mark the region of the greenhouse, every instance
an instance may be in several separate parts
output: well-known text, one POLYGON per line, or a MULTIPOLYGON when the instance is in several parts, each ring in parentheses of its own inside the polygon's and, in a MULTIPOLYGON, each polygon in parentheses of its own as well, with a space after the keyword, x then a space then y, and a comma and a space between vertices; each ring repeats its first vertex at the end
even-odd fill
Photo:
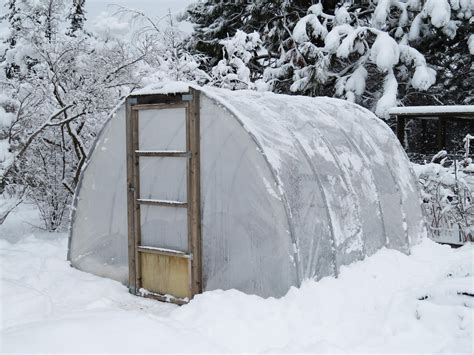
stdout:
POLYGON ((362 259, 383 247, 393 248, 407 253, 425 231, 417 184, 405 153, 389 127, 368 110, 347 101, 322 97, 315 98, 192 86, 182 83, 159 84, 133 93, 109 118, 96 141, 75 196, 75 206, 70 234, 69 259, 75 268, 122 282, 135 294, 181 303, 204 291, 233 288, 251 294, 279 297, 306 279, 338 275, 340 267, 362 259))

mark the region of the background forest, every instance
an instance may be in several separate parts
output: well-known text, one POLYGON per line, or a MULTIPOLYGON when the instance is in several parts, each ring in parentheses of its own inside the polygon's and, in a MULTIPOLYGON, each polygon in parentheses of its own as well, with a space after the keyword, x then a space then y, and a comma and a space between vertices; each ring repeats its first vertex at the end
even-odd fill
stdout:
POLYGON ((103 19, 94 26, 86 26, 85 0, 9 0, 0 13, 2 24, 9 29, 0 37, 0 194, 8 198, 0 199, 0 225, 14 207, 26 199, 38 205, 47 230, 58 230, 67 224, 70 204, 90 147, 111 110, 133 90, 157 81, 181 80, 233 89, 246 89, 312 96, 333 96, 359 103, 388 121, 387 108, 400 105, 474 104, 472 57, 474 50, 473 19, 474 4, 473 0, 273 1, 198 1, 177 18, 170 13, 156 19, 136 10, 116 7, 115 16, 103 19), (195 24, 192 34, 183 33, 176 24, 179 19, 195 24))

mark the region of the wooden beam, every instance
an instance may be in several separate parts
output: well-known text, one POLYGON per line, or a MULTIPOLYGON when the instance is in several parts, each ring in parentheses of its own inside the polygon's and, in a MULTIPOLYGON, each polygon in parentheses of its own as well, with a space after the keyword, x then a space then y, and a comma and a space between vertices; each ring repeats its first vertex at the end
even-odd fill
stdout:
POLYGON ((181 151, 148 151, 138 150, 134 153, 138 156, 149 157, 181 157, 188 158, 191 156, 191 152, 181 151))
POLYGON ((390 116, 395 116, 411 118, 422 119, 436 119, 440 117, 448 117, 454 119, 461 119, 470 120, 474 119, 474 113, 469 112, 463 113, 452 113, 448 112, 442 113, 419 113, 413 112, 415 113, 406 113, 390 114, 390 116))
MULTIPOLYGON (((137 248, 141 243, 141 215, 140 204, 135 202, 140 196, 139 158, 133 153, 133 175, 134 193, 133 197, 134 201, 133 205, 134 225, 134 246, 135 268, 135 278, 136 290, 141 289, 141 266, 140 257, 137 248)), ((132 151, 134 152, 139 149, 139 112, 135 110, 132 110, 131 118, 132 126, 132 151)))
POLYGON ((156 103, 165 104, 171 104, 175 103, 182 102, 182 97, 184 93, 180 93, 178 94, 160 94, 138 95, 132 95, 131 97, 137 101, 136 104, 144 105, 149 104, 158 104, 156 103))
POLYGON ((128 228, 128 250, 129 280, 128 285, 131 292, 135 295, 137 290, 136 286, 135 247, 135 226, 134 207, 135 203, 134 170, 134 149, 132 131, 133 131, 132 120, 131 99, 129 98, 126 102, 126 151, 127 173, 127 206, 128 228))
POLYGON ((173 201, 164 200, 150 199, 137 199, 137 205, 143 204, 144 205, 151 205, 167 207, 172 207, 187 208, 188 205, 187 202, 173 201))
POLYGON ((132 106, 132 110, 151 110, 172 109, 185 108, 187 107, 187 103, 177 102, 175 103, 166 103, 146 104, 137 104, 132 106))
POLYGON ((404 117, 400 116, 396 116, 397 128, 397 136, 402 146, 402 147, 406 148, 405 145, 405 126, 406 122, 404 117))
POLYGON ((191 285, 192 291, 192 295, 202 293, 203 288, 202 281, 202 251, 201 228, 201 198, 200 193, 201 191, 200 178, 200 95, 199 91, 192 89, 190 92, 192 97, 187 114, 188 117, 189 145, 187 150, 191 152, 191 159, 189 160, 188 185, 188 201, 190 205, 188 209, 188 224, 189 242, 190 250, 193 256, 191 264, 192 281, 191 285))
POLYGON ((148 290, 146 290, 146 291, 142 289, 138 291, 139 295, 145 298, 147 298, 160 301, 162 302, 171 303, 178 305, 183 305, 189 303, 189 299, 187 298, 182 298, 174 297, 170 295, 164 295, 157 293, 152 292, 148 290))
POLYGON ((141 252, 152 253, 156 254, 173 256, 185 258, 190 259, 192 259, 192 255, 186 253, 181 251, 166 249, 162 248, 158 248, 146 246, 138 246, 138 251, 141 252))

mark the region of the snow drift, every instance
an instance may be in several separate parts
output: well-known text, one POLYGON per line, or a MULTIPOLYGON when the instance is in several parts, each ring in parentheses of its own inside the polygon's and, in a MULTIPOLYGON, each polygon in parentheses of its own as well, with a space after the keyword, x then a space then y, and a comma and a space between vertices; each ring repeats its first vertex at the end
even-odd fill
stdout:
POLYGON ((190 352, 215 353, 245 352, 374 353, 473 353, 473 298, 466 295, 474 293, 474 247, 470 244, 456 250, 425 240, 413 248, 410 257, 395 250, 383 249, 362 261, 343 268, 338 278, 328 277, 318 281, 306 281, 300 289, 293 288, 281 299, 253 297, 235 290, 206 292, 195 297, 189 304, 179 307, 133 296, 120 283, 82 272, 70 267, 66 259, 67 239, 64 234, 39 232, 29 224, 39 222, 35 212, 24 206, 14 212, 0 228, 0 319, 0 353, 7 353, 67 353, 91 352, 96 353, 190 352))

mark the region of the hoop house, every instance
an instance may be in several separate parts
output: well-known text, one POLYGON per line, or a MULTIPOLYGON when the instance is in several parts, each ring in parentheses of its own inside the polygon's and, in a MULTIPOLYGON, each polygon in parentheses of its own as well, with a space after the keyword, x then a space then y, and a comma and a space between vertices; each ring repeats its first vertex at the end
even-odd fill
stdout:
POLYGON ((182 303, 201 291, 235 288, 247 293, 263 296, 282 296, 293 286, 299 286, 304 279, 337 275, 340 266, 359 260, 385 246, 409 253, 409 246, 425 232, 417 187, 408 159, 392 131, 369 111, 357 105, 337 99, 290 96, 255 92, 193 87, 180 83, 173 83, 133 93, 104 126, 91 154, 76 195, 69 254, 72 265, 82 270, 117 280, 128 285, 134 293, 182 303))

